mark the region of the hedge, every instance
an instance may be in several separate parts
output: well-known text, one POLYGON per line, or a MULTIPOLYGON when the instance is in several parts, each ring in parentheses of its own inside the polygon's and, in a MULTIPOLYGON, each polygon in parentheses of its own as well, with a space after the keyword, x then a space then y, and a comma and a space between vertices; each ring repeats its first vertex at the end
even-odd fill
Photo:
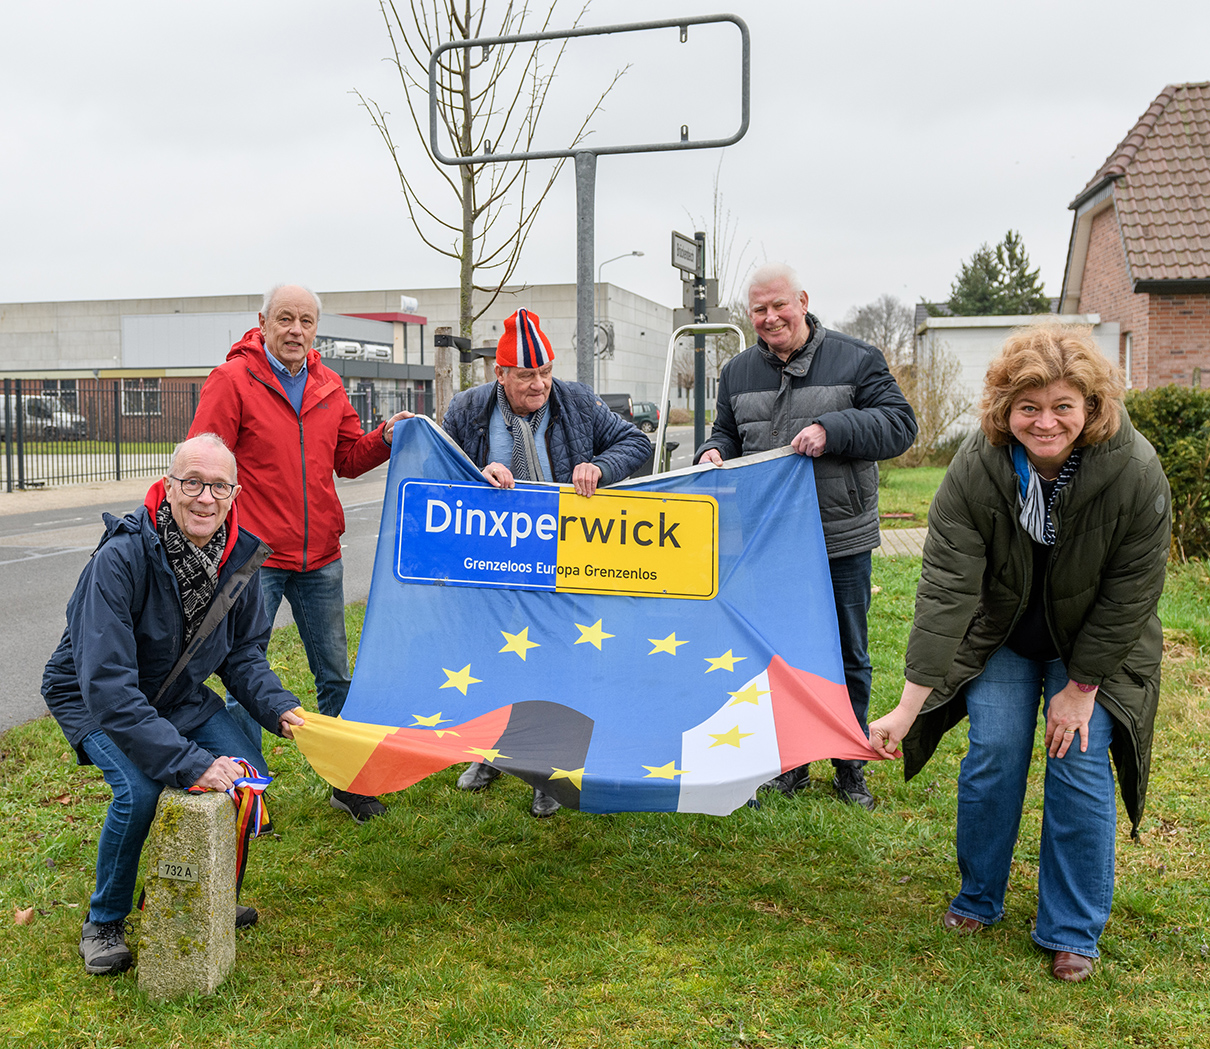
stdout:
POLYGON ((1182 560, 1210 557, 1210 391, 1170 385, 1156 389, 1129 391, 1124 399, 1133 424, 1155 447, 1171 486, 1173 503, 1173 553, 1182 560))

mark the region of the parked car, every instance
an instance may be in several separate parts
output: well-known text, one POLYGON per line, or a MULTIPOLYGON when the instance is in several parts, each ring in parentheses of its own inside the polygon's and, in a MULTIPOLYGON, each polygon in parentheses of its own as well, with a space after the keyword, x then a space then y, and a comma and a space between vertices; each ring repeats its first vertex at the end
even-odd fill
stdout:
POLYGON ((632 406, 633 420, 640 429, 647 433, 653 433, 657 430, 659 422, 659 410, 653 402, 633 402, 632 406))
POLYGON ((607 393, 598 395, 603 403, 612 411, 624 419, 631 422, 635 421, 631 394, 613 394, 607 393))
MULTIPOLYGON (((84 417, 65 408, 56 396, 49 395, 23 394, 20 399, 22 411, 22 437, 28 440, 46 440, 83 439, 87 437, 87 422, 84 417)), ((16 439, 17 429, 16 395, 0 395, 0 438, 16 439)))

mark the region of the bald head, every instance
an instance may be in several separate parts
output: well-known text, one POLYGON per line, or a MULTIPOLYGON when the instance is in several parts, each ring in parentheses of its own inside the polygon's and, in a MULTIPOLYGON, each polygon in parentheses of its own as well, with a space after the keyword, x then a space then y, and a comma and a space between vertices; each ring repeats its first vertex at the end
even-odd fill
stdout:
POLYGON ((203 433, 179 444, 173 452, 168 476, 164 478, 166 495, 174 519, 184 535, 197 546, 206 546, 227 518, 237 491, 235 458, 220 437, 212 433, 203 433))
POLYGON ((169 474, 180 474, 181 457, 195 454, 204 447, 208 449, 221 460, 225 460, 229 467, 230 481, 235 484, 237 477, 237 466, 235 457, 221 437, 211 432, 205 432, 183 441, 176 445, 170 459, 169 474))

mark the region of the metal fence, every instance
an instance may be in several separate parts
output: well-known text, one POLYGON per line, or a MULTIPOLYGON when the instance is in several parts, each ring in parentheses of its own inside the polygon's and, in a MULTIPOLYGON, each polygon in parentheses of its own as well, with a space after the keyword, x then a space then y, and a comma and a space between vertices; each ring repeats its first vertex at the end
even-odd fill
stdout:
MULTIPOLYGON (((70 380, 36 380, 4 379, 0 408, 0 439, 3 443, 0 459, 0 485, 8 491, 94 481, 157 476, 166 472, 173 447, 186 437, 197 406, 202 380, 167 377, 70 380)), ((369 430, 400 409, 424 414, 432 401, 425 389, 385 389, 365 380, 348 393, 364 429, 369 430)))
POLYGON ((425 390, 407 389, 384 389, 365 381, 348 392, 349 399, 359 417, 364 431, 372 429, 398 411, 405 410, 418 414, 426 414, 429 398, 425 398, 425 390))
POLYGON ((187 435, 202 384, 198 381, 152 378, 80 380, 3 380, 3 395, 0 401, 0 425, 3 429, 2 481, 6 491, 63 484, 157 475, 166 471, 173 446, 187 435))

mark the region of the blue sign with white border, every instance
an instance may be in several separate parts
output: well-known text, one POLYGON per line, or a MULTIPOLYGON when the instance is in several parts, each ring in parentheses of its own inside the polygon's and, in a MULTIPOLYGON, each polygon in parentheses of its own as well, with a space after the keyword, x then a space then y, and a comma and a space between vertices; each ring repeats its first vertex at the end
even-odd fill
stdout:
POLYGON ((555 590, 557 574, 559 489, 519 484, 509 491, 476 484, 407 479, 400 484, 396 544, 395 575, 401 582, 518 589, 555 590))

